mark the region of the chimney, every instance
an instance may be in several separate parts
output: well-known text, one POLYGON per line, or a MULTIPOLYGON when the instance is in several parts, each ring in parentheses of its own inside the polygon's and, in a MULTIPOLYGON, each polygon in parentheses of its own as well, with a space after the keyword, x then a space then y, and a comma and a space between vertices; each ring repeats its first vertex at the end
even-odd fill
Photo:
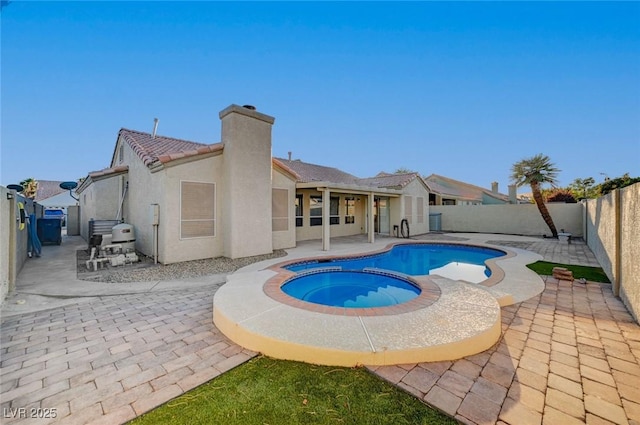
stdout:
POLYGON ((231 259, 272 253, 272 128, 274 118, 247 106, 231 105, 219 113, 221 121, 221 141, 224 145, 221 193, 224 200, 221 211, 225 219, 222 234, 224 256, 231 259))
POLYGON ((288 161, 291 161, 292 159, 292 152, 290 151, 288 151, 288 161))
POLYGON ((512 185, 514 184, 508 186, 509 202, 509 203, 513 204, 517 204, 517 194, 516 185, 512 185))
POLYGON ((158 118, 154 118, 154 125, 152 135, 152 139, 155 139, 157 131, 157 127, 158 127, 159 120, 158 118))
POLYGON ((499 186, 498 182, 492 182, 491 185, 491 189, 492 193, 497 194, 499 192, 498 187, 499 186))

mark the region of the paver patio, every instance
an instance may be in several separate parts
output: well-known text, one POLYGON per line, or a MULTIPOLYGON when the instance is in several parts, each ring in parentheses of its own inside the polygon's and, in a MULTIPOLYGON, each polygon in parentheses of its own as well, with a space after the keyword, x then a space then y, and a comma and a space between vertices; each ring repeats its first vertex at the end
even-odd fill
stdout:
MULTIPOLYGON (((2 423, 116 424, 125 422, 251 358, 255 353, 244 350, 226 339, 212 324, 212 298, 217 284, 204 288, 192 288, 186 291, 165 291, 103 297, 66 306, 4 318, 1 325, 0 372, 2 423), (56 419, 28 418, 31 409, 56 409, 56 419)), ((488 351, 456 361, 370 368, 377 374, 465 423, 476 424, 640 424, 640 329, 607 284, 581 284, 547 278, 545 291, 533 299, 502 309, 503 339, 488 351)), ((576 253, 580 244, 558 247, 556 241, 534 240, 535 250, 546 249, 556 257, 548 260, 568 263, 579 257, 576 253)), ((496 240, 510 240, 504 235, 494 235, 496 240)), ((526 238, 514 238, 515 242, 526 243, 526 238)))

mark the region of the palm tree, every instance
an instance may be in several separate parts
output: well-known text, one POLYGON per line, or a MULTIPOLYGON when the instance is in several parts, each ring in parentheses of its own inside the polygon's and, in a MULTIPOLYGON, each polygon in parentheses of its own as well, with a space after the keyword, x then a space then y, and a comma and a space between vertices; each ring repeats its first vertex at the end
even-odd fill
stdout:
POLYGON ((545 183, 550 183, 553 187, 557 183, 556 178, 559 171, 546 155, 538 154, 533 157, 521 160, 513 165, 510 178, 518 187, 529 185, 531 189, 534 200, 540 212, 543 219, 548 226, 552 233, 553 237, 557 237, 557 231, 554 223, 545 204, 541 193, 540 186, 545 183))
POLYGON ((28 178, 20 182, 20 185, 24 188, 22 192, 22 193, 26 198, 33 199, 36 197, 37 193, 38 185, 38 181, 32 178, 28 178))

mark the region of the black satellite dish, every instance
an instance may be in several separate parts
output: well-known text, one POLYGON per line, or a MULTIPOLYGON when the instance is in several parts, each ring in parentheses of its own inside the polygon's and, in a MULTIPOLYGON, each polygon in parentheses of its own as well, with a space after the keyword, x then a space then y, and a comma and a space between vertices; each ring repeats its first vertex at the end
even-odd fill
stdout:
POLYGON ((7 187, 8 189, 18 191, 16 192, 21 192, 25 189, 24 188, 22 185, 16 184, 9 184, 7 187))
POLYGON ((65 190, 71 190, 75 189, 78 185, 77 182, 69 181, 65 182, 63 182, 59 184, 59 187, 65 190))
POLYGON ((71 191, 77 187, 79 183, 72 181, 67 181, 59 184, 59 187, 65 190, 69 190, 69 194, 74 200, 79 201, 79 198, 78 198, 74 196, 73 195, 71 191))

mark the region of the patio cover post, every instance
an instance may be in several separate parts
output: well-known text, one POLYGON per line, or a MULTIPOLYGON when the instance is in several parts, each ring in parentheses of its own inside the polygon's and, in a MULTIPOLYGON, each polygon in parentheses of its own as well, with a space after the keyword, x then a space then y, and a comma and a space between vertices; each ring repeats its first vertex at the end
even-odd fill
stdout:
POLYGON ((368 243, 375 243, 374 215, 375 211, 374 210, 375 206, 374 201, 374 193, 370 192, 368 196, 368 212, 367 216, 368 224, 367 228, 368 230, 368 243))
POLYGON ((330 189, 325 187, 322 191, 322 251, 329 251, 330 249, 330 189))

